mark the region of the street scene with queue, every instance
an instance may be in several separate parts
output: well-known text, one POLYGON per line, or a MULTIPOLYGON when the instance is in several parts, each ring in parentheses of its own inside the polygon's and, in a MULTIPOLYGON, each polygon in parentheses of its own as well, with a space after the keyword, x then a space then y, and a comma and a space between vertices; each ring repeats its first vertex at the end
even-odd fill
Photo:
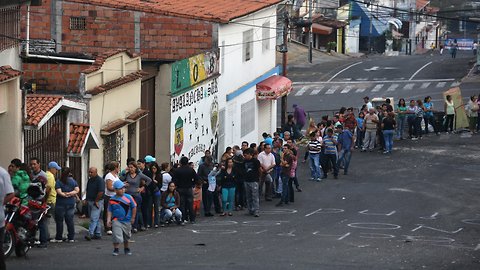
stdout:
POLYGON ((9 27, 0 28, 0 145, 0 199, 5 210, 0 212, 0 269, 103 269, 107 267, 147 269, 166 267, 177 269, 474 269, 480 268, 480 214, 478 206, 480 150, 480 55, 478 51, 479 5, 476 1, 324 1, 236 0, 182 1, 24 1, 8 0, 0 5, 0 22, 9 27))

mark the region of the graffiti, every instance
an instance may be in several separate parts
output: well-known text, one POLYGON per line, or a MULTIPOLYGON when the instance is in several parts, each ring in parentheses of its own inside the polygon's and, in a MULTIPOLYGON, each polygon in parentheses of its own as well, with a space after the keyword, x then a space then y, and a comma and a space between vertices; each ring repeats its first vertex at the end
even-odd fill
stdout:
POLYGON ((184 108, 193 106, 194 105, 209 97, 218 93, 218 83, 216 78, 206 84, 190 90, 182 94, 171 99, 171 112, 174 113, 184 108))

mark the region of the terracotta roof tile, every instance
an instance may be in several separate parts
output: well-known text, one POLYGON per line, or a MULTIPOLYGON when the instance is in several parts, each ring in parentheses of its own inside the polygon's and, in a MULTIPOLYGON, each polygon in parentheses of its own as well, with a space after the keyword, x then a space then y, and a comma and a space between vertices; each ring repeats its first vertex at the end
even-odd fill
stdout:
POLYGON ((118 119, 109 123, 103 127, 102 127, 101 131, 101 135, 109 135, 122 127, 129 124, 129 122, 123 119, 118 119))
POLYGON ((88 133, 89 133, 90 125, 86 124, 72 123, 70 123, 70 133, 67 151, 68 153, 77 154, 81 154, 81 151, 83 147, 86 142, 88 133))
POLYGON ((118 79, 114 80, 102 85, 96 87, 86 92, 89 94, 96 95, 105 92, 109 90, 117 87, 124 84, 140 79, 147 74, 148 73, 146 73, 142 71, 137 71, 122 77, 118 79))
POLYGON ((50 110, 56 106, 63 98, 63 96, 51 95, 30 94, 26 96, 26 117, 25 124, 32 126, 37 126, 50 110))
POLYGON ((232 20, 252 13, 275 4, 282 2, 282 0, 211 0, 207 1, 191 0, 177 1, 179 0, 68 0, 68 2, 74 2, 84 4, 89 4, 99 6, 103 6, 121 9, 140 11, 150 13, 154 13, 168 16, 190 18, 223 23, 227 23, 232 20))
POLYGON ((315 16, 312 21, 315 23, 334 28, 341 28, 346 26, 348 24, 345 22, 334 19, 325 17, 322 15, 319 16, 315 16))
POLYGON ((14 69, 10 66, 6 65, 7 66, 0 66, 0 82, 2 82, 19 76, 22 75, 22 72, 14 69))
POLYGON ((125 120, 130 121, 128 122, 133 122, 138 120, 147 115, 148 115, 149 111, 144 109, 139 108, 128 116, 125 120))
POLYGON ((126 49, 115 49, 113 50, 109 50, 96 56, 95 61, 92 65, 86 69, 81 72, 87 74, 100 70, 106 59, 113 56, 121 53, 125 53, 132 58, 137 57, 141 54, 133 53, 126 49))

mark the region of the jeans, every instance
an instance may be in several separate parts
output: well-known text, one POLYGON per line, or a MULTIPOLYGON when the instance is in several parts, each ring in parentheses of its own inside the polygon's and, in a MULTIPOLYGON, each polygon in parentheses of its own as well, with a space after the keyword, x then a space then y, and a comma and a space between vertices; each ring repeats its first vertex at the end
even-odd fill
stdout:
POLYGON ((397 132, 396 134, 398 139, 403 139, 404 125, 405 127, 406 118, 404 117, 398 117, 397 122, 397 132))
POLYGON ((88 201, 88 211, 90 216, 89 235, 101 236, 102 228, 100 221, 101 215, 102 215, 104 202, 103 200, 99 200, 98 203, 98 207, 96 206, 94 201, 88 201))
POLYGON ((142 196, 142 204, 141 208, 143 225, 144 226, 146 227, 151 225, 152 223, 152 218, 153 198, 153 194, 151 194, 147 192, 143 193, 142 192, 141 198, 142 196))
POLYGON ((179 192, 180 198, 180 210, 182 214, 182 219, 185 220, 185 217, 188 216, 190 222, 195 222, 195 213, 193 210, 193 192, 192 188, 178 188, 177 191, 179 192))
POLYGON ((357 133, 356 137, 355 146, 359 147, 357 148, 362 148, 363 144, 364 136, 365 136, 365 132, 361 129, 357 127, 357 133))
POLYGON ((154 195, 153 200, 153 210, 154 220, 153 218, 154 225, 159 225, 160 216, 160 212, 161 202, 160 203, 161 198, 161 194, 159 191, 158 193, 154 195))
POLYGON ((47 244, 50 237, 49 228, 50 216, 48 215, 54 215, 55 211, 55 205, 53 204, 49 204, 50 208, 48 211, 47 215, 42 218, 42 220, 38 223, 39 235, 39 240, 41 244, 47 244))
MULTIPOLYGON (((333 165, 333 170, 334 176, 338 176, 339 171, 337 163, 337 159, 335 154, 324 154, 322 158, 324 159, 324 165, 331 164, 332 167, 333 165)), ((325 178, 326 176, 327 178, 328 171, 328 167, 330 166, 322 166, 325 178)), ((374 132, 375 134, 375 131, 374 132)))
POLYGON ((244 180, 240 180, 236 182, 235 197, 235 202, 236 206, 243 207, 247 206, 246 205, 246 196, 245 185, 243 181, 244 180))
POLYGON ((142 205, 142 198, 138 193, 136 194, 130 194, 134 199, 137 205, 137 215, 136 215, 134 223, 132 227, 134 229, 139 229, 140 227, 140 223, 141 225, 145 225, 146 224, 141 224, 143 221, 142 212, 138 210, 141 209, 142 205))
POLYGON ((414 125, 415 123, 415 136, 418 137, 422 137, 422 132, 421 125, 422 117, 416 117, 415 120, 414 125))
POLYGON ((161 222, 164 223, 167 221, 169 221, 172 217, 174 214, 175 221, 178 223, 182 221, 182 214, 181 210, 177 209, 175 209, 174 213, 169 209, 163 208, 161 211, 160 216, 161 222))
POLYGON ((107 226, 107 215, 108 209, 110 198, 110 196, 104 194, 104 209, 103 222, 105 231, 110 230, 111 230, 111 228, 107 226))
POLYGON ((384 137, 385 143, 385 147, 386 151, 391 152, 393 147, 393 142, 394 130, 383 130, 384 137))
POLYGON ((225 212, 229 212, 233 211, 233 208, 235 196, 235 187, 230 187, 232 188, 222 188, 222 199, 223 211, 225 212))
POLYGON ((244 185, 245 185, 246 197, 247 206, 250 214, 259 214, 259 202, 258 183, 256 182, 245 182, 244 185))
POLYGON ((339 167, 339 165, 343 160, 344 166, 344 173, 347 174, 352 154, 351 150, 349 149, 342 149, 340 153, 339 158, 337 162, 337 167, 339 167))
POLYGON ((451 131, 453 131, 453 127, 454 117, 456 115, 452 114, 450 115, 446 115, 444 127, 446 132, 448 132, 450 128, 450 132, 451 131))
POLYGON ((437 132, 437 129, 435 121, 434 115, 426 115, 424 116, 425 128, 425 132, 423 133, 427 134, 429 133, 428 126, 429 124, 432 125, 433 128, 435 133, 437 132))
POLYGON ((282 174, 281 179, 282 177, 282 187, 281 202, 286 203, 290 202, 289 201, 289 189, 288 185, 290 178, 288 175, 282 174))
POLYGON ((280 166, 276 166, 273 171, 272 176, 273 176, 274 188, 274 192, 277 194, 275 195, 280 194, 282 193, 281 174, 281 168, 280 166))
POLYGON ((272 174, 265 174, 260 178, 259 189, 259 196, 261 196, 265 191, 265 200, 271 200, 272 196, 272 185, 273 179, 271 175, 272 174), (265 186, 265 190, 263 190, 263 186, 265 186))
POLYGON ((68 240, 74 240, 75 235, 74 220, 75 205, 58 205, 57 203, 55 210, 56 233, 56 237, 54 238, 57 240, 61 240, 63 239, 63 235, 64 225, 63 226, 64 219, 67 226, 68 236, 68 240))
POLYGON ((410 117, 407 117, 408 130, 410 138, 411 137, 415 137, 415 121, 416 117, 412 116, 408 116, 410 117))
POLYGON ((208 191, 208 184, 206 189, 202 187, 202 198, 204 209, 204 214, 211 214, 211 208, 213 201, 213 193, 212 191, 208 191))
POLYGON ((320 154, 318 153, 315 154, 311 153, 309 155, 310 164, 311 178, 314 178, 312 179, 316 180, 319 178, 321 178, 321 174, 320 169, 321 169, 320 162, 320 154))
POLYGON ((375 145, 376 135, 376 130, 366 130, 365 132, 365 136, 364 141, 363 150, 370 149, 368 150, 373 150, 375 145))
POLYGON ((290 177, 288 181, 288 199, 290 202, 294 202, 294 194, 293 183, 295 182, 295 178, 297 177, 290 177))

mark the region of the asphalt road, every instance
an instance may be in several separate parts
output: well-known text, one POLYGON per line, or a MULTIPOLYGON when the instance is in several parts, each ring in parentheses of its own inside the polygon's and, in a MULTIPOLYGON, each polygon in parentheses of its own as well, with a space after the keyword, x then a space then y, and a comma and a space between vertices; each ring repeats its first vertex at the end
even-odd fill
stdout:
MULTIPOLYGON (((304 66, 290 67, 287 75, 294 83, 294 88, 288 98, 288 108, 290 112, 292 104, 300 104, 307 111, 338 110, 341 106, 359 108, 363 103, 363 97, 368 95, 371 99, 377 97, 393 97, 396 103, 399 98, 412 99, 422 99, 426 96, 432 96, 433 104, 437 104, 437 108, 443 110, 443 102, 442 93, 452 87, 459 86, 463 77, 467 75, 471 68, 469 61, 474 60, 470 51, 459 53, 456 59, 452 59, 448 54, 440 55, 438 53, 433 56, 429 54, 408 56, 389 57, 383 56, 374 56, 366 58, 352 59, 339 62, 332 62, 308 67, 304 66)), ((466 98, 471 95, 480 93, 479 85, 475 83, 461 85, 462 94, 466 98)), ((280 115, 280 104, 278 111, 280 115)))
POLYGON ((236 211, 232 217, 199 218, 197 224, 183 227, 175 226, 151 230, 133 235, 132 256, 111 256, 112 246, 109 238, 97 241, 87 242, 77 236, 79 242, 72 244, 51 244, 48 249, 34 249, 29 252, 27 259, 11 257, 7 261, 8 269, 243 269, 380 269, 480 269, 480 209, 477 196, 480 192, 480 179, 478 175, 480 136, 464 137, 457 135, 434 135, 419 141, 403 141, 395 143, 393 155, 354 152, 349 175, 340 175, 338 181, 330 178, 320 183, 308 182, 308 165, 301 163, 298 171, 303 193, 296 193, 295 203, 285 207, 274 207, 275 202, 261 202, 261 217, 255 218, 236 211))

